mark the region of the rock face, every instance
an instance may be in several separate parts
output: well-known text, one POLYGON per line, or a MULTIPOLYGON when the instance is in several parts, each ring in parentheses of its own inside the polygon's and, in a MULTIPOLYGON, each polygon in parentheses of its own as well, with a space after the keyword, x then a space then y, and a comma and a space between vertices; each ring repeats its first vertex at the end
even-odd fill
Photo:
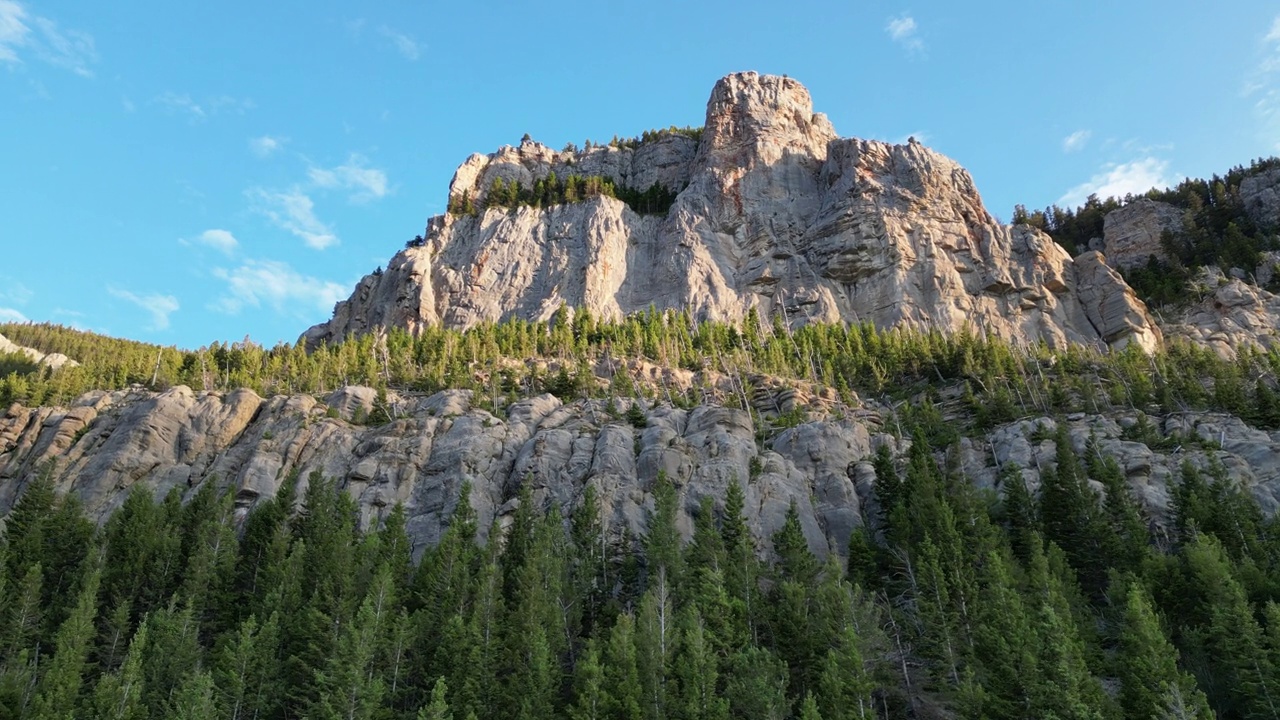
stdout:
POLYGON ((1229 359, 1235 358, 1238 350, 1250 346, 1267 349, 1280 345, 1280 297, 1260 287, 1244 282, 1237 278, 1227 278, 1215 267, 1210 266, 1204 269, 1197 283, 1204 297, 1181 313, 1176 322, 1165 326, 1168 336, 1179 336, 1209 347, 1222 357, 1229 359))
MULTIPOLYGON (((644 428, 626 423, 602 400, 563 402, 548 394, 509 405, 505 420, 472 405, 470 391, 448 391, 429 396, 388 398, 394 420, 376 428, 349 421, 369 409, 376 394, 371 388, 343 388, 321 402, 310 396, 260 398, 251 391, 200 394, 179 386, 164 393, 129 391, 87 394, 69 408, 11 406, 0 418, 0 514, 6 513, 33 477, 50 468, 59 490, 79 496, 90 514, 102 521, 136 487, 160 497, 175 488, 188 497, 206 482, 234 491, 241 516, 259 499, 275 495, 285 478, 296 471, 304 486, 312 470, 334 479, 358 501, 364 525, 377 523, 397 501, 405 504, 411 537, 419 550, 436 542, 466 485, 483 531, 508 519, 521 484, 530 484, 538 504, 574 508, 587 486, 595 487, 610 534, 643 533, 653 504, 652 485, 662 472, 676 485, 680 500, 679 525, 688 538, 700 499, 710 495, 721 508, 728 484, 739 483, 746 494, 746 518, 763 547, 784 521, 789 505, 795 501, 810 548, 822 555, 845 552, 850 534, 874 508, 872 456, 880 443, 902 452, 909 445, 882 433, 876 412, 802 424, 759 442, 748 412, 709 404, 685 411, 664 404, 644 405, 644 428)), ((1280 434, 1254 430, 1230 415, 1192 413, 1145 419, 1158 433, 1177 437, 1178 449, 1161 451, 1126 438, 1123 428, 1136 425, 1138 413, 1112 416, 1077 416, 1067 424, 1079 452, 1093 433, 1102 452, 1118 459, 1138 496, 1158 520, 1167 512, 1170 483, 1184 459, 1208 468, 1211 455, 1250 490, 1269 514, 1280 507, 1280 434), (1222 450, 1203 450, 1197 438, 1221 443, 1222 450)), ((1053 457, 1053 440, 1036 440, 1039 424, 1052 430, 1055 421, 1047 418, 997 427, 984 439, 961 441, 964 474, 980 486, 994 488, 1000 467, 1014 462, 1033 489, 1053 457)))
POLYGON ((466 483, 482 529, 511 511, 520 484, 531 483, 538 503, 574 507, 588 484, 596 487, 609 528, 642 533, 653 505, 651 487, 661 471, 676 484, 682 503, 681 527, 692 534, 691 515, 706 494, 722 505, 728 483, 741 483, 746 495, 748 519, 763 542, 781 527, 791 501, 797 502, 809 544, 819 553, 843 552, 853 528, 860 522, 860 498, 869 492, 866 478, 857 487, 852 469, 872 452, 874 428, 855 420, 804 425, 784 431, 766 445, 758 445, 749 413, 710 404, 687 411, 666 406, 645 407, 646 426, 639 429, 618 418, 602 400, 565 404, 549 394, 511 404, 505 420, 472 406, 470 391, 449 391, 426 397, 389 397, 396 420, 377 428, 349 422, 360 408, 367 410, 375 394, 371 388, 344 388, 321 402, 310 396, 260 398, 248 389, 227 394, 197 393, 179 386, 160 395, 141 391, 87 394, 69 408, 10 408, 0 418, 0 516, 7 512, 30 480, 52 463, 58 490, 79 495, 91 515, 103 521, 136 485, 161 496, 175 488, 189 495, 205 481, 233 489, 243 513, 260 497, 272 497, 290 472, 297 471, 303 483, 313 470, 335 479, 359 501, 365 525, 378 522, 397 501, 407 506, 410 533, 419 549, 436 542, 466 483))
POLYGON ((473 155, 458 169, 450 188, 451 198, 469 197, 479 208, 495 178, 528 186, 551 174, 608 175, 619 185, 642 189, 657 183, 680 193, 666 216, 640 215, 610 196, 545 208, 484 208, 474 215, 443 215, 430 220, 423 245, 396 254, 383 274, 366 276, 328 322, 309 329, 303 337, 312 345, 389 325, 416 330, 434 322, 460 327, 515 317, 547 319, 562 305, 587 308, 596 316, 618 316, 649 308, 686 308, 697 318, 737 320, 754 307, 763 318, 779 315, 792 324, 819 321, 870 321, 882 326, 988 331, 1014 340, 1122 346, 1135 342, 1150 350, 1159 345, 1160 332, 1119 276, 1073 260, 1047 236, 1030 228, 999 225, 984 208, 970 175, 961 166, 913 141, 903 146, 838 136, 823 114, 814 114, 808 91, 793 79, 742 73, 722 78, 713 89, 700 139, 669 133, 633 148, 602 147, 559 152, 530 141, 487 155, 473 155))
POLYGON ((1280 168, 1273 168, 1244 178, 1240 186, 1240 195, 1245 211, 1251 220, 1261 228, 1275 230, 1280 230, 1280 168))
POLYGON ((1147 264, 1150 255, 1162 260, 1168 259, 1161 242, 1163 232, 1180 232, 1183 226, 1182 211, 1170 204, 1141 198, 1105 215, 1103 246, 1108 261, 1115 267, 1126 269, 1147 264))

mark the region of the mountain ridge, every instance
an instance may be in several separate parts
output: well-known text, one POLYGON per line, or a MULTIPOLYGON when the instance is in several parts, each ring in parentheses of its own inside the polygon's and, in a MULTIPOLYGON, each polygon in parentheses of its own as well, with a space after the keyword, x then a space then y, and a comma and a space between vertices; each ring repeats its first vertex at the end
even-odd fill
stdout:
POLYGON ((308 329, 302 337, 311 347, 382 328, 400 327, 415 333, 432 322, 458 328, 516 317, 546 321, 563 305, 613 319, 651 307, 686 309, 694 319, 742 320, 752 308, 764 319, 780 314, 788 327, 811 322, 874 322, 877 326, 958 331, 966 327, 1020 342, 1077 343, 1116 348, 1133 343, 1150 352, 1161 344, 1161 331, 1121 277, 1096 252, 1072 259, 1045 234, 1029 227, 1000 225, 985 208, 969 174, 957 164, 913 141, 902 145, 840 137, 797 80, 747 72, 725 76, 713 89, 700 136, 667 132, 633 147, 617 145, 557 151, 530 140, 463 161, 450 184, 450 208, 473 208, 432 218, 423 237, 392 258, 384 272, 366 275, 328 321, 308 329), (526 187, 569 175, 611 178, 620 188, 660 187, 677 193, 666 215, 642 215, 605 194, 553 206, 487 206, 493 188, 526 187))

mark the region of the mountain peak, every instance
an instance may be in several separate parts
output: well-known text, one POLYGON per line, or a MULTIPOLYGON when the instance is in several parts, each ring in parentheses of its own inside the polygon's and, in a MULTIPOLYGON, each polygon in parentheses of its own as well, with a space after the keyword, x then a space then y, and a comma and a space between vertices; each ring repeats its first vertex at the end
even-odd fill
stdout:
POLYGON ((709 96, 705 128, 650 131, 639 138, 558 150, 530 140, 465 159, 450 185, 450 213, 431 219, 423 239, 392 259, 386 272, 363 279, 350 299, 339 303, 333 319, 306 332, 309 343, 332 342, 385 325, 416 331, 429 323, 461 327, 516 317, 545 321, 562 305, 590 310, 596 317, 616 317, 654 307, 686 310, 699 319, 740 320, 750 312, 790 324, 873 321, 877 326, 987 332, 1018 341, 1119 347, 1133 342, 1151 350, 1161 343, 1159 330, 1122 278, 1098 261, 1075 261, 1046 235, 1030 228, 999 225, 985 209, 971 177, 959 164, 915 142, 901 145, 838 136, 825 116, 814 113, 809 91, 795 79, 744 72, 719 79, 709 96))

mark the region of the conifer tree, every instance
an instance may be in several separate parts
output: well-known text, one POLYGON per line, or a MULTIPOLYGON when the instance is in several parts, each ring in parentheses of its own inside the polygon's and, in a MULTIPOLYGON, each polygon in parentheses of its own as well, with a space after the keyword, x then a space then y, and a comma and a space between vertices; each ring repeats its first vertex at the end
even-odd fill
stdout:
POLYGON ((610 633, 603 662, 606 693, 604 700, 606 717, 616 720, 640 720, 647 717, 643 710, 643 689, 639 673, 636 653, 634 620, 630 614, 621 614, 617 619, 610 633))
POLYGON ((147 648, 148 623, 145 617, 131 640, 123 663, 117 671, 101 676, 95 688, 92 700, 92 713, 95 720, 143 720, 146 716, 145 709, 142 704, 143 677, 142 672, 143 653, 147 648))
POLYGON ((600 651, 593 638, 587 642, 575 667, 574 688, 574 702, 568 712, 570 720, 604 720, 606 709, 609 705, 609 690, 604 684, 604 669, 601 663, 600 651))
POLYGON ((1124 620, 1116 661, 1117 673, 1121 682, 1119 701, 1126 718, 1163 718, 1173 702, 1191 712, 1184 717, 1211 720, 1213 716, 1203 695, 1197 688, 1193 679, 1177 667, 1178 653, 1166 636, 1142 586, 1137 581, 1130 581, 1125 601, 1124 620))
POLYGON ((216 689, 209 671, 197 670, 188 675, 177 688, 169 708, 164 717, 176 720, 207 720, 214 717, 217 710, 215 694, 216 689))
POLYGON ((101 573, 95 563, 86 574, 71 612, 56 632, 54 653, 40 679, 29 717, 35 720, 72 720, 77 709, 89 652, 95 629, 94 622, 97 610, 97 595, 100 584, 101 573))
POLYGON ((418 711, 417 720, 453 720, 453 715, 447 701, 447 684, 444 679, 440 677, 433 687, 430 703, 418 711))

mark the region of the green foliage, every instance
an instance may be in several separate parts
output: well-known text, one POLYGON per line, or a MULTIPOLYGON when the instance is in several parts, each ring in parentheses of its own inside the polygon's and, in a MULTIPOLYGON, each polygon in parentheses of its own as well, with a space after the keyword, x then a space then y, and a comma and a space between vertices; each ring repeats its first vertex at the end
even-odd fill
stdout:
MULTIPOLYGON (((559 205, 590 201, 601 196, 615 198, 622 201, 637 214, 666 215, 679 193, 655 181, 649 188, 634 188, 618 185, 614 178, 606 176, 583 176, 572 174, 561 180, 553 171, 545 178, 538 180, 530 187, 496 178, 486 192, 483 202, 484 208, 552 207, 559 205)), ((449 213, 457 215, 473 215, 477 210, 469 194, 465 192, 449 202, 449 213)))
POLYGON ((1103 237, 1104 215, 1142 197, 1170 204, 1183 211, 1182 227, 1173 232, 1166 232, 1161 244, 1167 260, 1150 257, 1147 264, 1125 271, 1125 279, 1146 302, 1155 306, 1185 303, 1189 298, 1189 285, 1196 269, 1211 264, 1226 270, 1238 267, 1251 274, 1258 265, 1261 252, 1280 248, 1280 228, 1256 226, 1245 211, 1240 193, 1240 185, 1246 178, 1280 166, 1280 158, 1273 157, 1251 161, 1250 167, 1236 166, 1222 176, 1215 175, 1209 179, 1186 179, 1173 188, 1161 190, 1154 188, 1140 196, 1100 199, 1095 195, 1089 197, 1084 205, 1074 210, 1052 206, 1042 211, 1028 212, 1024 206, 1015 207, 1012 223, 1030 225, 1047 232, 1073 255, 1086 251, 1092 239, 1103 237))

